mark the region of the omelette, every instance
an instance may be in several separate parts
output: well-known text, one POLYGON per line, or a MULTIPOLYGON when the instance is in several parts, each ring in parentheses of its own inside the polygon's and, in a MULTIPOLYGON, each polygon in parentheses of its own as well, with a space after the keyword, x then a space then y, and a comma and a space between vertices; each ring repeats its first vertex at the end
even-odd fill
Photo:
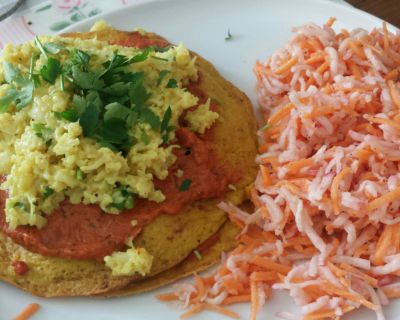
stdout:
POLYGON ((37 37, 33 42, 19 46, 5 48, 0 76, 0 143, 4 146, 0 156, 2 181, 0 195, 0 278, 36 295, 45 297, 99 295, 112 296, 136 293, 152 289, 206 268, 219 260, 221 253, 235 247, 238 230, 216 205, 223 200, 239 206, 248 199, 248 187, 254 180, 256 172, 254 161, 257 150, 255 121, 251 104, 245 94, 224 79, 210 63, 181 44, 174 45, 158 35, 140 30, 129 32, 116 30, 100 22, 91 32, 65 34, 60 37, 37 37))

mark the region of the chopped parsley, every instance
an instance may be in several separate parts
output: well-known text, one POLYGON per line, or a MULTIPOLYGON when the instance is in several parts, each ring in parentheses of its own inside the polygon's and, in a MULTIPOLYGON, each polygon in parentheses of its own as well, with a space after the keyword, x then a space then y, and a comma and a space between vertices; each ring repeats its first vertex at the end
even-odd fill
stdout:
MULTIPOLYGON (((139 124, 147 124, 154 130, 159 130, 163 145, 167 143, 171 132, 175 129, 170 123, 172 112, 170 106, 161 119, 147 103, 151 95, 145 87, 145 72, 131 72, 126 66, 144 61, 150 57, 160 60, 168 60, 150 55, 153 52, 163 52, 169 49, 151 46, 144 49, 132 57, 128 57, 114 52, 110 59, 94 70, 90 64, 92 57, 90 53, 79 49, 68 49, 61 44, 54 42, 42 43, 39 38, 35 36, 36 51, 31 55, 28 77, 22 76, 18 68, 4 61, 4 78, 11 86, 4 96, 0 98, 0 112, 10 112, 14 106, 18 111, 32 102, 34 88, 39 86, 42 81, 53 84, 59 79, 60 90, 70 92, 74 95, 69 106, 63 112, 53 112, 57 119, 72 122, 79 122, 84 136, 94 139, 101 145, 109 148, 126 156, 131 146, 138 141, 130 134, 131 128, 139 124), (45 56, 45 61, 39 70, 35 70, 35 65, 40 55, 45 56), (57 56, 61 51, 67 52, 68 56, 65 62, 61 63, 57 56)), ((52 130, 40 124, 34 124, 33 127, 36 134, 45 140, 47 144, 51 143, 52 130)), ((171 71, 161 69, 156 84, 159 85, 171 71)), ((170 78, 166 84, 166 88, 175 88, 179 85, 176 79, 170 78)), ((144 143, 148 144, 149 137, 143 132, 139 139, 144 143)))
POLYGON ((44 64, 40 70, 40 74, 44 80, 52 84, 54 84, 57 78, 61 73, 61 64, 59 60, 49 57, 46 63, 47 64, 44 64))
POLYGON ((157 82, 157 86, 159 86, 164 78, 171 72, 167 70, 161 70, 159 74, 159 76, 157 82))
POLYGON ((123 185, 125 186, 117 186, 114 190, 113 194, 112 195, 113 202, 110 206, 118 210, 128 209, 132 209, 134 207, 135 199, 135 194, 129 190, 129 186, 123 185))
POLYGON ((177 80, 172 78, 170 79, 169 80, 166 86, 168 88, 176 88, 177 86, 177 80))
POLYGON ((19 110, 27 106, 32 101, 33 95, 34 85, 33 81, 29 79, 29 77, 22 76, 19 69, 11 64, 7 62, 3 62, 3 72, 5 81, 10 84, 10 88, 3 97, 0 98, 0 113, 9 112, 14 105, 17 110, 19 110))
POLYGON ((170 132, 172 132, 175 128, 174 126, 170 126, 169 124, 172 114, 172 110, 170 106, 169 106, 164 114, 162 121, 161 120, 160 130, 163 142, 163 144, 166 144, 168 141, 170 132))
POLYGON ((33 125, 32 123, 32 128, 36 135, 37 136, 43 139, 48 146, 51 144, 52 140, 53 133, 53 129, 47 127, 43 124, 38 123, 34 123, 33 125))
POLYGON ((86 174, 79 168, 78 167, 76 174, 76 178, 78 181, 82 181, 86 178, 86 174))
POLYGON ((16 201, 13 205, 14 208, 19 208, 25 210, 26 208, 24 203, 19 201, 16 201))
POLYGON ((54 194, 55 190, 48 186, 43 190, 42 195, 42 199, 45 200, 49 197, 54 194))
POLYGON ((230 31, 230 29, 228 29, 227 34, 226 38, 225 36, 225 41, 229 41, 233 39, 233 37, 230 31))
POLYGON ((180 193, 181 192, 184 192, 188 190, 192 182, 190 179, 186 179, 184 180, 183 180, 179 188, 180 193))

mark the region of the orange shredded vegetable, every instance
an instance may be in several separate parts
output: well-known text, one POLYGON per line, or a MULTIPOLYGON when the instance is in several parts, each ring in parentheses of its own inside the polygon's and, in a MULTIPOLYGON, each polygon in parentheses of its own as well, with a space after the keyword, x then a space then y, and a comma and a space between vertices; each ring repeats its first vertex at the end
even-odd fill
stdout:
MULTIPOLYGON (((250 319, 255 320, 262 311, 263 303, 271 296, 271 290, 287 290, 302 309, 292 317, 309 320, 334 319, 361 306, 374 310, 380 319, 384 319, 379 295, 394 298, 400 297, 400 129, 400 86, 399 82, 400 48, 400 34, 391 32, 386 24, 369 32, 360 30, 335 32, 332 27, 336 19, 331 18, 322 26, 309 24, 294 29, 295 36, 264 63, 257 62, 254 67, 262 116, 269 130, 259 130, 260 145, 258 158, 259 174, 251 190, 254 212, 246 212, 229 203, 220 203, 219 207, 227 212, 230 219, 243 229, 238 237, 239 245, 225 257, 222 263, 204 282, 197 277, 193 286, 179 287, 175 293, 176 298, 189 302, 190 308, 183 316, 185 318, 206 309, 243 302, 250 302, 250 319)), ((166 301, 174 299, 169 294, 160 298, 166 301)))
POLYGON ((18 315, 13 319, 16 320, 27 320, 33 315, 37 312, 40 307, 39 304, 35 303, 31 303, 33 304, 30 304, 18 315))

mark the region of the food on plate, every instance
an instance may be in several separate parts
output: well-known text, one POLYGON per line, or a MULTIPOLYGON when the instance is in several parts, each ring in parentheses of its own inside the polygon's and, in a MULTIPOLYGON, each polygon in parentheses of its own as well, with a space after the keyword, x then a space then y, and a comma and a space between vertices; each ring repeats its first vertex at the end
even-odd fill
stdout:
POLYGON ((190 308, 184 316, 188 316, 206 309, 212 309, 239 302, 251 301, 251 319, 255 319, 273 289, 287 290, 300 308, 300 316, 283 311, 276 316, 286 319, 337 319, 356 308, 365 307, 375 311, 378 319, 384 319, 383 307, 389 300, 400 296, 400 174, 400 89, 399 76, 400 54, 400 35, 391 33, 385 24, 369 32, 362 29, 334 31, 332 27, 335 19, 331 18, 325 25, 308 24, 294 29, 294 37, 264 63, 257 62, 254 69, 257 80, 260 108, 266 124, 257 131, 260 141, 258 158, 259 170, 251 195, 256 211, 249 213, 226 201, 219 205, 242 230, 238 245, 223 261, 220 267, 207 276, 198 276, 194 285, 177 285, 175 292, 159 295, 160 300, 182 300, 190 308))
POLYGON ((47 297, 135 292, 135 280, 143 289, 146 285, 144 279, 149 277, 149 288, 156 287, 187 274, 204 268, 217 261, 221 251, 234 247, 237 227, 227 221, 226 213, 215 205, 223 199, 239 205, 248 198, 246 188, 254 180, 256 168, 253 164, 256 153, 255 122, 250 102, 245 95, 222 77, 209 62, 185 48, 183 44, 173 45, 158 35, 140 30, 133 32, 118 31, 99 21, 91 32, 39 37, 27 44, 5 47, 0 68, 0 167, 2 179, 0 197, 0 278, 34 294, 47 297), (189 259, 194 253, 196 260, 189 259))

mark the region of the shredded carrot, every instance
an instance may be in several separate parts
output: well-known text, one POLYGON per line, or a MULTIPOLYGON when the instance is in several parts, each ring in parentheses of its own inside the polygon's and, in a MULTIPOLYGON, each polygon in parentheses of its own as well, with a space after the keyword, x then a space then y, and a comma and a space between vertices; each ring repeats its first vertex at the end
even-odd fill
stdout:
POLYGON ((35 303, 31 303, 33 304, 30 304, 18 315, 13 319, 16 320, 28 320, 31 316, 37 312, 40 307, 39 304, 35 303))
POLYGON ((385 80, 396 80, 398 78, 399 72, 397 68, 395 68, 385 75, 385 80))
POLYGON ((290 70, 290 68, 296 64, 297 62, 297 58, 291 58, 291 59, 287 61, 287 63, 283 65, 279 68, 276 71, 275 69, 275 74, 280 75, 290 70))
POLYGON ((387 52, 389 48, 389 39, 388 34, 387 23, 385 22, 383 22, 383 26, 384 40, 384 48, 385 52, 387 52))
MULTIPOLYGON (((384 263, 384 259, 388 252, 388 250, 392 244, 393 232, 396 228, 392 225, 386 225, 381 235, 378 240, 373 259, 373 263, 376 265, 383 265, 384 263)), ((395 236, 399 237, 399 234, 395 236)))
POLYGON ((371 211, 377 209, 382 206, 386 205, 391 202, 399 198, 400 196, 400 187, 399 187, 394 190, 387 193, 378 198, 375 199, 367 204, 366 209, 367 211, 371 211))
POLYGON ((388 84, 390 91, 390 93, 394 103, 399 110, 400 108, 400 95, 393 81, 389 79, 388 84))
POLYGON ((156 297, 158 300, 163 301, 171 301, 178 300, 178 297, 173 293, 166 293, 164 294, 157 294, 156 297))
POLYGON ((289 163, 286 167, 288 174, 297 174, 300 169, 313 165, 314 161, 314 159, 310 158, 305 158, 307 159, 297 160, 299 161, 289 163))
POLYGON ((257 285, 257 282, 253 281, 250 282, 251 294, 251 303, 250 320, 256 320, 257 314, 259 310, 259 297, 257 285))
POLYGON ((325 22, 325 26, 329 27, 333 27, 332 26, 335 22, 336 21, 336 17, 330 17, 326 23, 325 22))
POLYGON ((263 181, 264 186, 269 186, 273 183, 272 182, 269 172, 268 168, 263 165, 260 165, 260 171, 262 175, 263 181))
POLYGON ((290 103, 288 104, 280 109, 280 110, 272 115, 271 116, 268 121, 269 124, 274 125, 276 124, 285 117, 289 115, 290 111, 294 108, 294 105, 290 103))
POLYGON ((310 307, 304 305, 298 318, 310 320, 331 318, 338 319, 337 310, 346 313, 362 306, 381 313, 380 308, 366 288, 379 289, 389 298, 400 297, 399 286, 391 284, 400 278, 400 271, 384 267, 396 263, 400 252, 400 223, 396 223, 398 216, 400 156, 400 86, 398 82, 400 74, 399 36, 389 31, 386 24, 370 32, 354 32, 343 30, 337 34, 331 27, 335 18, 331 18, 322 27, 312 24, 294 29, 296 34, 288 43, 264 63, 257 62, 254 68, 256 77, 262 116, 269 129, 259 131, 261 143, 257 159, 259 172, 249 194, 255 209, 248 212, 223 202, 220 207, 227 211, 231 220, 243 228, 238 238, 239 244, 223 261, 222 265, 210 275, 208 282, 195 280, 195 294, 191 286, 178 290, 181 301, 189 299, 192 314, 208 308, 198 305, 200 293, 207 299, 219 299, 221 305, 250 301, 250 320, 255 320, 265 300, 269 298, 274 287, 287 289, 294 299, 306 299, 310 307))
POLYGON ((247 294, 243 294, 245 295, 241 295, 231 296, 225 299, 222 303, 222 304, 226 305, 238 303, 243 302, 249 302, 251 299, 251 295, 247 294))
POLYGON ((336 175, 332 182, 331 189, 331 196, 333 204, 335 214, 338 215, 340 212, 339 194, 339 188, 340 184, 346 176, 347 175, 351 172, 350 168, 346 167, 337 175, 336 175))
POLYGON ((274 262, 273 260, 267 258, 263 258, 259 256, 257 256, 252 259, 251 258, 251 263, 269 270, 275 271, 282 274, 287 274, 291 269, 291 267, 289 266, 274 262))

